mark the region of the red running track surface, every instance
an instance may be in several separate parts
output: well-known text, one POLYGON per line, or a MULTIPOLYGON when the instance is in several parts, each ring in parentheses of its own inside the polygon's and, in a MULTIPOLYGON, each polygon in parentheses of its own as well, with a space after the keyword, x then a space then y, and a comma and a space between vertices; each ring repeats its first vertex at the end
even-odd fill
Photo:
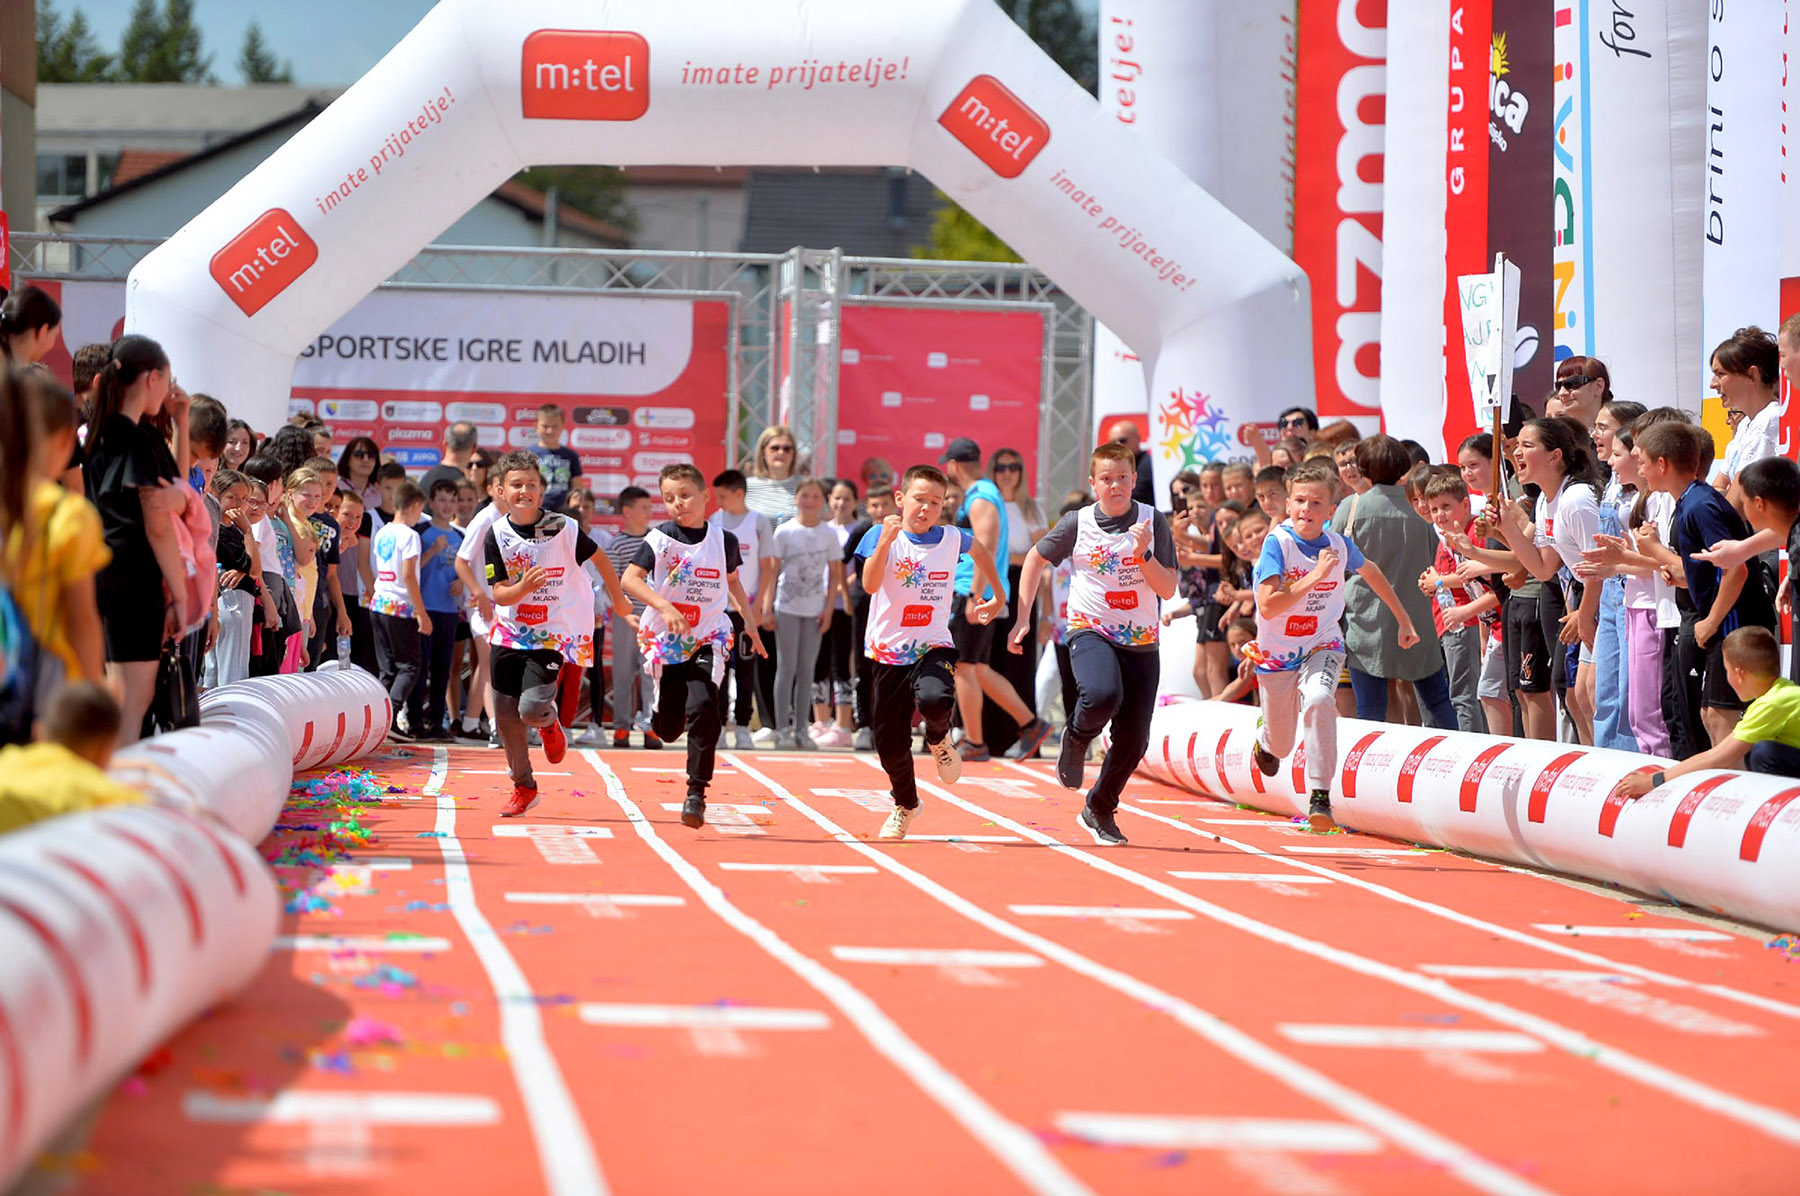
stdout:
MULTIPOLYGON (((498 753, 464 748, 395 750, 371 765, 398 792, 361 810, 342 862, 279 869, 293 901, 280 944, 253 988, 179 1036, 109 1098, 83 1148, 44 1160, 80 1194, 358 1193, 1077 1193, 1794 1192, 1800 1148, 1800 964, 1761 931, 1687 918, 1653 902, 1360 835, 1313 836, 1285 821, 1134 781, 1119 817, 1132 845, 1097 849, 1074 824, 1081 798, 1055 785, 1047 763, 971 765, 955 787, 928 785, 912 842, 874 841, 889 802, 872 756, 722 754, 708 828, 690 832, 676 819, 684 785, 679 752, 578 752, 541 774, 542 802, 522 820, 496 817, 508 790, 498 753)), ((291 809, 266 851, 315 843, 332 813, 291 809)))

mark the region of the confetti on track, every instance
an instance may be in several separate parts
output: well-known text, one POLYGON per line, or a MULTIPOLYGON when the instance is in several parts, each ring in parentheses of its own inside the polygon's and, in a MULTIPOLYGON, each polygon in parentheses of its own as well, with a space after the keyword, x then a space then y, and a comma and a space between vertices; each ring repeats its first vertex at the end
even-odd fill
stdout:
POLYGON ((639 752, 574 753, 544 785, 528 834, 497 818, 507 787, 490 752, 453 747, 438 798, 428 749, 394 749, 353 770, 303 777, 264 852, 282 882, 282 942, 249 990, 178 1035, 113 1092, 81 1140, 62 1143, 39 1164, 68 1193, 318 1194, 891 1191, 1100 1193, 1784 1190, 1800 1161, 1800 1072, 1773 1063, 1800 1050, 1800 947, 1786 939, 1480 862, 1360 836, 1334 836, 1319 853, 1275 819, 1134 781, 1120 817, 1131 846, 1098 850, 1074 825, 1081 797, 1056 786, 1046 765, 973 764, 949 791, 926 783, 916 842, 878 843, 882 778, 867 756, 723 755, 714 792, 728 823, 691 832, 667 809, 681 775, 643 769, 639 752), (502 1047, 504 1012, 516 1030, 525 1005, 568 1096, 569 1118, 548 1118, 522 1094, 520 1060, 502 1047), (476 944, 446 882, 446 858, 464 859, 485 944, 476 944), (564 867, 541 850, 551 835, 592 853, 593 866, 564 867), (496 950, 527 985, 505 1010, 496 992, 496 950), (569 1133, 584 1137, 594 1167, 552 1166, 569 1133))

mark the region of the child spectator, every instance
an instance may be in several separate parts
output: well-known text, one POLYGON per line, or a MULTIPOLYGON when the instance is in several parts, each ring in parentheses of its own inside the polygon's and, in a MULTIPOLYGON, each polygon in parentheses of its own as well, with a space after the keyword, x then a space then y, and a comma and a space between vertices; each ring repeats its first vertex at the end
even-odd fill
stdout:
POLYGON ((774 604, 776 617, 777 659, 774 700, 777 750, 811 750, 816 747, 807 725, 812 678, 821 641, 831 623, 833 598, 843 590, 843 566, 836 533, 819 520, 827 496, 822 482, 806 478, 795 491, 796 517, 775 529, 773 553, 781 562, 774 604))
POLYGON ((194 461, 188 479, 195 490, 203 494, 209 493, 212 475, 218 470, 224 450, 228 423, 226 410, 223 404, 207 396, 194 395, 190 406, 189 423, 190 450, 194 461))
MULTIPOLYGON (((629 589, 630 607, 615 606, 613 615, 612 714, 614 748, 630 748, 630 732, 640 716, 647 718, 651 707, 649 678, 638 649, 638 619, 643 615, 644 605, 629 589)), ((616 574, 622 575, 637 557, 650 531, 651 498, 647 490, 632 485, 619 492, 618 507, 623 521, 621 531, 616 534, 605 552, 616 574)), ((642 744, 645 749, 659 749, 664 745, 652 728, 644 726, 642 744)))
POLYGON ((415 723, 414 734, 420 740, 445 740, 450 738, 445 722, 459 613, 461 586, 454 565, 462 545, 462 535, 452 527, 459 488, 454 481, 440 478, 433 486, 429 499, 431 522, 420 525, 419 589, 431 624, 427 639, 422 643, 423 659, 418 683, 424 690, 423 723, 415 723))
POLYGON ((317 556, 318 581, 312 616, 314 629, 308 652, 308 669, 316 669, 327 660, 339 658, 340 638, 353 636, 352 625, 344 595, 342 574, 345 570, 343 529, 337 518, 343 492, 337 489, 335 466, 328 456, 308 460, 305 467, 317 476, 321 502, 308 518, 318 541, 317 556))
POLYGON ((395 501, 398 487, 409 479, 405 468, 396 461, 388 460, 380 463, 375 470, 373 477, 380 496, 380 502, 375 514, 382 524, 393 522, 396 515, 395 501))
POLYGON ((322 537, 312 518, 322 509, 324 492, 323 481, 312 471, 302 468, 288 474, 283 483, 285 501, 280 521, 286 527, 293 547, 295 568, 299 583, 295 590, 295 602, 301 618, 301 632, 288 640, 282 667, 283 674, 303 671, 316 627, 315 615, 320 594, 320 559, 322 537))
MULTIPOLYGON (((622 583, 629 594, 647 606, 639 631, 639 648, 657 689, 653 727, 660 739, 687 736, 687 795, 680 814, 683 825, 696 829, 705 823, 705 794, 711 781, 720 726, 716 687, 728 663, 732 625, 724 615, 729 602, 748 620, 749 601, 739 581, 740 553, 735 537, 705 519, 707 489, 703 475, 690 463, 665 465, 658 476, 662 500, 672 519, 649 531, 622 583)), ((753 650, 760 650, 760 637, 751 630, 753 650)), ((615 604, 623 605, 624 595, 615 595, 615 604)))
MULTIPOLYGON (((811 729, 816 746, 847 748, 853 745, 853 686, 851 672, 852 619, 846 582, 828 602, 832 612, 812 675, 812 705, 816 721, 811 729)), ((859 495, 854 482, 840 478, 831 485, 828 500, 831 519, 825 524, 837 537, 837 560, 842 567, 855 543, 851 533, 858 520, 859 495)))
POLYGON ((1704 469, 1702 442, 1710 443, 1710 434, 1690 424, 1667 421, 1645 426, 1635 439, 1646 487, 1676 496, 1670 548, 1681 556, 1693 613, 1684 615, 1676 653, 1678 674, 1686 679, 1684 707, 1692 746, 1701 745, 1700 730, 1715 748, 1726 741, 1746 704, 1729 682, 1723 655, 1723 639, 1739 627, 1774 627, 1775 621, 1765 564, 1758 558, 1726 571, 1693 555, 1721 541, 1747 538, 1751 530, 1722 494, 1700 480, 1704 469))
POLYGON ((1254 481, 1255 504, 1266 516, 1271 523, 1278 523, 1285 517, 1286 499, 1286 480, 1288 469, 1278 465, 1270 465, 1257 472, 1254 481))
POLYGON ((1304 464, 1289 477, 1288 521, 1267 536, 1255 570, 1259 697, 1263 713, 1254 748, 1255 764, 1266 777, 1275 775, 1298 735, 1305 748, 1305 769, 1309 798, 1309 826, 1320 834, 1333 829, 1329 790, 1338 765, 1336 692, 1346 656, 1341 631, 1348 573, 1358 573, 1398 623, 1398 648, 1410 649, 1419 638, 1403 605, 1378 566, 1365 560, 1355 544, 1337 532, 1324 529, 1335 491, 1330 474, 1323 466, 1304 464))
POLYGON ((351 637, 351 662, 367 671, 375 672, 372 623, 364 601, 373 588, 373 574, 369 551, 376 525, 373 513, 368 510, 361 495, 340 485, 335 494, 339 532, 339 580, 346 619, 338 634, 351 637))
POLYGON ((1614 792, 1629 798, 1639 797, 1669 780, 1702 770, 1735 769, 1787 777, 1800 777, 1800 686, 1781 676, 1780 645, 1773 631, 1763 626, 1738 627, 1723 638, 1721 655, 1727 680, 1746 709, 1725 738, 1705 751, 1666 770, 1647 774, 1638 771, 1620 782, 1614 792))
MULTIPOLYGON (((1722 569, 1731 569, 1773 548, 1786 547, 1790 564, 1788 576, 1776 603, 1790 621, 1790 641, 1800 645, 1800 602, 1795 601, 1800 585, 1800 533, 1800 466, 1783 457, 1766 457, 1745 466, 1736 477, 1744 496, 1744 512, 1755 533, 1747 539, 1718 542, 1695 556, 1722 569)), ((1800 650, 1790 655, 1788 679, 1800 681, 1800 650)))
POLYGON ((60 815, 116 805, 145 804, 143 794, 109 778, 105 771, 122 729, 120 708, 104 687, 91 681, 76 681, 61 685, 44 710, 41 742, 0 748, 0 834, 60 815))
POLYGON ((1661 619, 1662 603, 1667 602, 1672 627, 1679 627, 1679 614, 1659 563, 1641 558, 1637 545, 1641 528, 1657 517, 1656 507, 1661 502, 1664 522, 1672 517, 1673 506, 1666 494, 1643 492, 1633 433, 1622 428, 1612 434, 1613 453, 1610 462, 1615 480, 1632 499, 1619 534, 1596 536, 1596 548, 1586 554, 1577 571, 1590 581, 1611 575, 1621 576, 1625 655, 1627 663, 1626 701, 1628 730, 1635 750, 1670 759, 1672 747, 1661 702, 1666 638, 1661 619))
MULTIPOLYGON (((748 482, 740 470, 728 469, 713 479, 713 490, 720 507, 708 517, 737 539, 742 557, 739 578, 751 602, 752 618, 759 629, 774 630, 773 597, 779 561, 773 553, 774 527, 767 515, 748 509, 746 493, 748 482)), ((759 676, 763 663, 751 647, 741 615, 730 610, 734 641, 730 671, 734 698, 721 712, 735 750, 749 750, 754 746, 749 728, 753 705, 763 699, 759 676)), ((762 719, 772 736, 775 720, 771 702, 763 702, 762 719)), ((721 701, 725 702, 726 687, 720 684, 721 701)))
POLYGON ((1466 486, 1472 513, 1479 518, 1485 512, 1488 500, 1485 488, 1492 485, 1493 452, 1493 437, 1491 433, 1481 433, 1467 437, 1459 446, 1456 460, 1457 468, 1466 486))
POLYGON ((583 475, 583 468, 579 455, 562 444, 564 429, 564 413, 558 405, 546 403, 538 409, 536 417, 537 444, 531 451, 537 459, 545 480, 543 509, 558 513, 563 512, 570 489, 579 483, 583 475))
POLYGON ((495 707, 492 685, 491 634, 496 611, 485 566, 485 545, 488 533, 496 521, 505 518, 510 511, 499 474, 489 470, 487 484, 488 503, 480 507, 470 521, 453 565, 470 603, 469 624, 476 666, 464 696, 461 718, 453 735, 459 742, 499 747, 497 730, 491 723, 484 732, 481 723, 483 709, 491 721, 495 707))
POLYGON ((1220 476, 1225 500, 1239 503, 1246 510, 1255 503, 1254 471, 1249 464, 1242 462, 1232 462, 1224 465, 1220 476))
POLYGON ((1216 696, 1215 700, 1239 704, 1254 705, 1258 703, 1257 675, 1256 671, 1257 653, 1249 646, 1254 642, 1257 628, 1254 618, 1239 618, 1233 620, 1227 630, 1227 643, 1233 659, 1235 674, 1232 681, 1216 696))
POLYGON ((262 487, 252 504, 256 515, 255 530, 265 593, 272 600, 276 613, 275 623, 269 622, 266 612, 258 649, 253 653, 251 676, 276 675, 282 671, 288 639, 303 628, 297 604, 299 577, 290 531, 280 517, 285 493, 281 466, 271 457, 259 454, 246 461, 244 472, 262 487))
POLYGON ((415 529, 423 516, 424 495, 412 481, 401 481, 394 489, 395 519, 376 534, 372 549, 376 578, 370 602, 381 681, 388 692, 395 713, 389 736, 401 742, 414 742, 418 731, 424 728, 424 691, 418 684, 422 658, 421 637, 431 635, 433 623, 424 603, 419 578, 420 536, 415 529))
POLYGON ((1510 707, 1505 698, 1504 677, 1497 671, 1503 663, 1496 644, 1488 650, 1498 628, 1500 599, 1485 582, 1460 578, 1459 570, 1467 559, 1454 551, 1449 537, 1474 535, 1474 520, 1466 484, 1459 473, 1444 469, 1427 478, 1422 495, 1428 516, 1442 536, 1433 565, 1419 579, 1420 590, 1433 599, 1433 619, 1444 650, 1450 699, 1461 731, 1487 734, 1491 725, 1510 730, 1510 707), (1496 670, 1491 678, 1485 661, 1492 659, 1496 670))
POLYGON ((260 582, 260 569, 253 554, 256 546, 248 512, 251 494, 251 479, 235 470, 221 468, 213 474, 212 490, 220 508, 221 520, 217 554, 219 577, 219 629, 216 641, 207 658, 206 678, 209 685, 228 684, 248 677, 260 582))
POLYGON ((77 410, 72 396, 55 381, 43 376, 17 375, 14 381, 34 409, 40 438, 32 449, 33 480, 22 517, 6 539, 5 578, 40 650, 39 706, 61 679, 97 681, 103 679, 105 654, 100 612, 95 595, 95 576, 111 560, 98 511, 82 495, 68 491, 59 483, 76 443, 77 410))
POLYGON ((1199 495, 1207 507, 1216 508, 1226 500, 1222 478, 1224 466, 1218 463, 1207 463, 1198 470, 1199 480, 1199 495))

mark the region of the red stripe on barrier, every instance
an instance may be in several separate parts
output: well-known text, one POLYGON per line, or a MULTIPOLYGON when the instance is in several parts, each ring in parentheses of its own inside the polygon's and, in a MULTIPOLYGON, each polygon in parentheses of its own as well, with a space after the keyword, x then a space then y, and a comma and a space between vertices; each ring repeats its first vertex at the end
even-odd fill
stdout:
POLYGON ((245 879, 242 871, 223 839, 209 826, 204 822, 197 819, 192 823, 208 840, 217 852, 231 878, 236 895, 243 896, 246 891, 245 879))
POLYGON ((1189 771, 1196 786, 1203 792, 1209 792, 1200 780, 1196 756, 1196 751, 1199 733, 1195 731, 1190 734, 1186 750, 1186 759, 1189 771))
POLYGON ((1378 731, 1366 735, 1356 743, 1345 758, 1342 777, 1342 796, 1351 799, 1356 797, 1356 777, 1363 757, 1370 747, 1383 733, 1378 731))
POLYGON ((1292 767, 1292 775, 1293 785, 1297 793, 1303 796, 1307 793, 1305 781, 1305 744, 1301 743, 1297 747, 1294 755, 1292 767))
MULTIPOLYGON (((1623 794, 1616 788, 1607 797, 1602 808, 1598 830, 1603 837, 1613 837, 1618 819, 1623 810, 1632 799, 1623 794)), ((1633 770, 1632 775, 1649 775, 1657 771, 1652 765, 1633 770)))
POLYGON ((1214 752, 1215 762, 1215 774, 1218 778, 1222 789, 1228 794, 1232 790, 1225 777, 1225 754, 1231 731, 1227 730, 1221 736, 1214 752))
POLYGON ((1555 785, 1569 765, 1580 759, 1580 753, 1569 752, 1557 757, 1538 774, 1529 792, 1528 807, 1528 820, 1533 823, 1544 823, 1549 797, 1555 785))
POLYGON ((1444 742, 1445 737, 1441 735, 1429 737, 1412 749, 1403 759, 1397 782, 1397 797, 1400 802, 1409 804, 1412 800, 1416 772, 1423 761, 1436 746, 1444 742))
POLYGON ((315 724, 313 720, 308 720, 304 727, 302 742, 296 754, 296 758, 304 759, 312 743, 315 730, 315 724))
POLYGON ((1253 791, 1259 794, 1267 793, 1262 772, 1256 763, 1254 749, 1258 740, 1258 733, 1253 730, 1251 736, 1251 750, 1246 753, 1248 775, 1253 791))
POLYGON ((1711 793, 1732 778, 1734 774, 1726 773, 1702 781, 1686 794, 1675 810, 1669 827, 1667 839, 1668 847, 1683 848, 1692 817, 1711 793))
POLYGON ((136 967, 140 995, 147 993, 151 985, 152 973, 151 959, 142 926, 128 904, 96 873, 84 864, 58 853, 47 852, 45 856, 84 881, 100 895, 123 927, 130 942, 136 967))
POLYGON ((1783 808, 1800 796, 1800 788, 1788 790, 1764 802, 1752 817, 1746 827, 1740 848, 1740 859, 1746 862, 1756 862, 1768 830, 1783 808))
POLYGON ((156 863, 162 869, 176 889, 188 917, 191 939, 195 945, 199 945, 205 936, 201 909, 196 896, 186 879, 174 865, 158 848, 133 832, 114 826, 104 826, 104 832, 133 845, 156 863))
POLYGON ((22 1135, 26 1110, 25 1069, 5 1006, 0 1003, 0 1061, 8 1078, 6 1091, 7 1107, 4 1123, 4 1137, 0 1139, 0 1157, 12 1158, 22 1135))
POLYGON ((342 746, 347 729, 347 717, 345 712, 339 711, 337 715, 336 731, 331 746, 325 755, 325 759, 330 759, 335 757, 342 746))
POLYGON ((1472 761, 1465 773, 1460 785, 1459 798, 1459 809, 1464 812, 1476 811, 1480 784, 1492 763, 1512 745, 1501 743, 1486 748, 1472 761))
POLYGON ((91 1052, 93 1011, 90 996, 80 970, 68 948, 51 927, 29 910, 0 894, 0 910, 12 915, 37 937, 48 953, 74 1004, 77 1024, 77 1064, 84 1067, 87 1063, 91 1052))

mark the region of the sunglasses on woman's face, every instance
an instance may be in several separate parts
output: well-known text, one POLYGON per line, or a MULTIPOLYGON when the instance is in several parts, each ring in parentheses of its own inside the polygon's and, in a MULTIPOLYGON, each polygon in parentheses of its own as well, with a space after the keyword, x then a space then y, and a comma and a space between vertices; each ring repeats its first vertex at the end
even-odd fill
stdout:
POLYGON ((1278 428, 1303 428, 1307 426, 1307 420, 1302 416, 1289 416, 1278 421, 1278 428))
POLYGON ((355 459, 375 459, 376 453, 366 450, 359 450, 352 451, 352 457, 355 459))
POLYGON ((1573 374, 1557 379, 1555 389, 1559 391, 1580 389, 1599 379, 1595 377, 1583 374, 1573 374))
POLYGON ((993 467, 996 473, 1012 473, 1021 472, 1023 467, 1021 462, 996 462, 993 467))
POLYGON ((790 453, 794 451, 794 445, 778 444, 771 444, 767 446, 767 452, 788 452, 790 453))

